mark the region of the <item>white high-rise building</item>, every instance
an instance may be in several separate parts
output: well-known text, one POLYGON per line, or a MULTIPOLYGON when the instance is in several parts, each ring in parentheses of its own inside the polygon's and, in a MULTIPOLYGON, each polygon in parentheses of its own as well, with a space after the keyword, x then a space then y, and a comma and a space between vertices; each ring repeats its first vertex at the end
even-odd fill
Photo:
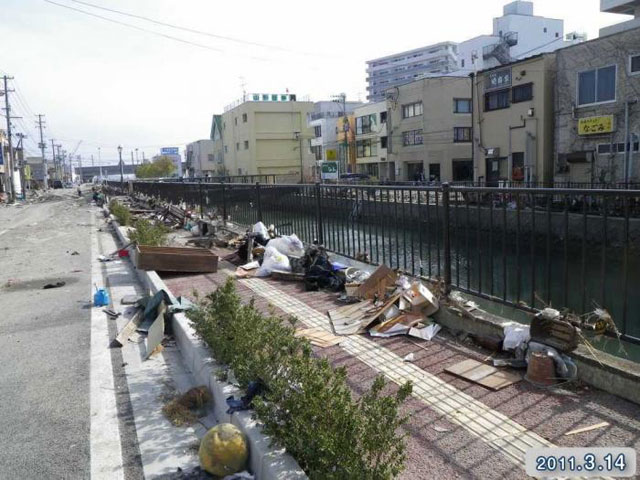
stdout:
POLYGON ((640 0, 601 0, 600 5, 600 11, 607 13, 612 13, 628 15, 634 17, 624 22, 616 24, 600 29, 600 36, 610 35, 634 28, 640 27, 640 0))
POLYGON ((533 2, 517 0, 503 6, 503 16, 493 19, 493 29, 491 34, 478 36, 458 44, 453 42, 445 42, 368 61, 367 66, 368 100, 374 102, 382 100, 385 92, 388 88, 408 83, 425 76, 463 75, 541 53, 553 51, 565 46, 584 40, 586 35, 574 33, 564 36, 564 20, 533 15, 533 2))

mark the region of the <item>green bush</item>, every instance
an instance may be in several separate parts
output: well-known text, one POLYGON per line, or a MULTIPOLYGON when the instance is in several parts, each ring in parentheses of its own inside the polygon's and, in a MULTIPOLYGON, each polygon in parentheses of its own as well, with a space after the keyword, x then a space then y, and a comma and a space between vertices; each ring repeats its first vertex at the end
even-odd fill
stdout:
POLYGON ((170 230, 165 226, 161 224, 156 224, 146 219, 139 219, 135 221, 133 226, 136 230, 129 230, 128 235, 130 241, 135 242, 139 245, 152 246, 164 246, 167 242, 167 236, 170 230))
POLYGON ((265 426, 265 432, 270 435, 293 456, 312 479, 333 479, 380 480, 394 478, 403 470, 406 458, 404 435, 398 431, 408 418, 399 414, 399 407, 411 393, 411 384, 403 385, 394 396, 381 395, 385 384, 382 377, 376 378, 371 389, 355 400, 346 381, 346 372, 344 368, 333 369, 327 360, 314 357, 308 340, 294 336, 294 329, 274 315, 264 316, 252 304, 243 305, 235 290, 233 280, 229 279, 225 284, 206 297, 199 309, 189 314, 196 331, 211 347, 217 360, 231 368, 242 387, 246 387, 250 381, 260 380, 265 386, 267 392, 253 400, 253 404, 257 417, 265 426))
POLYGON ((130 211, 128 207, 120 203, 115 199, 110 201, 109 205, 109 209, 110 213, 114 215, 119 224, 123 226, 130 225, 131 220, 132 216, 130 211))

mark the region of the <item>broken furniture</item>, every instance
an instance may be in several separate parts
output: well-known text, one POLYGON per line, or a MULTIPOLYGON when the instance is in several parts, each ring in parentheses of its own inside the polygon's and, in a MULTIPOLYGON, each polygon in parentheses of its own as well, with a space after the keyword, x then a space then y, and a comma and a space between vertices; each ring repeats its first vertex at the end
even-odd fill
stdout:
POLYGON ((156 247, 140 245, 136 247, 136 268, 143 270, 151 270, 169 272, 202 273, 216 273, 218 264, 218 256, 210 250, 199 248, 167 247, 156 247))

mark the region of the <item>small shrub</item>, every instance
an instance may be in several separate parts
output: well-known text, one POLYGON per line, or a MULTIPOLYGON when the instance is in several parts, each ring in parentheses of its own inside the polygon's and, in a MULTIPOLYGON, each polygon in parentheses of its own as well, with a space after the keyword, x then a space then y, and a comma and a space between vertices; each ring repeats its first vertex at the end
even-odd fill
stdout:
POLYGON ((109 210, 115 217, 118 222, 121 226, 125 226, 130 225, 131 220, 132 216, 130 211, 128 207, 120 203, 115 199, 110 201, 109 206, 109 210))
POLYGON ((265 387, 265 393, 252 402, 257 416, 264 425, 265 433, 273 436, 279 444, 288 450, 312 479, 333 479, 384 480, 396 477, 403 469, 406 458, 404 436, 398 431, 408 418, 399 413, 400 406, 411 393, 411 384, 403 385, 394 396, 382 396, 385 383, 382 377, 377 377, 370 390, 355 400, 346 381, 346 372, 344 368, 333 369, 327 360, 314 357, 308 340, 295 337, 293 328, 286 322, 272 314, 265 316, 254 307, 253 303, 244 306, 235 290, 233 280, 229 279, 225 284, 206 297, 200 309, 190 312, 190 317, 197 332, 213 350, 218 361, 229 366, 242 386, 246 387, 250 381, 259 380, 265 387))
POLYGON ((135 230, 129 230, 128 234, 130 241, 135 241, 138 245, 155 246, 162 246, 167 244, 167 236, 170 230, 166 226, 159 224, 155 224, 146 219, 139 219, 134 222, 134 226, 135 230))

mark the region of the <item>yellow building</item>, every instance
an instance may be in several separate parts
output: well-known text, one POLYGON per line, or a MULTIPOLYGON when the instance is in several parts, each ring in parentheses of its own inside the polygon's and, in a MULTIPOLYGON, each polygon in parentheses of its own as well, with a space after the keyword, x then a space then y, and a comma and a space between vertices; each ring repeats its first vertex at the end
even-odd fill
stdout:
POLYGON ((218 134, 214 135, 214 152, 222 152, 222 169, 232 175, 257 175, 274 174, 299 180, 302 167, 304 181, 314 181, 315 159, 308 144, 314 133, 307 125, 307 115, 313 111, 313 102, 298 102, 296 96, 291 94, 246 94, 244 98, 226 107, 220 119, 216 120, 219 126, 213 125, 218 134))
POLYGON ((555 57, 556 53, 547 53, 495 68, 479 72, 474 80, 474 140, 475 180, 496 184, 502 181, 549 183, 553 178, 555 57))

